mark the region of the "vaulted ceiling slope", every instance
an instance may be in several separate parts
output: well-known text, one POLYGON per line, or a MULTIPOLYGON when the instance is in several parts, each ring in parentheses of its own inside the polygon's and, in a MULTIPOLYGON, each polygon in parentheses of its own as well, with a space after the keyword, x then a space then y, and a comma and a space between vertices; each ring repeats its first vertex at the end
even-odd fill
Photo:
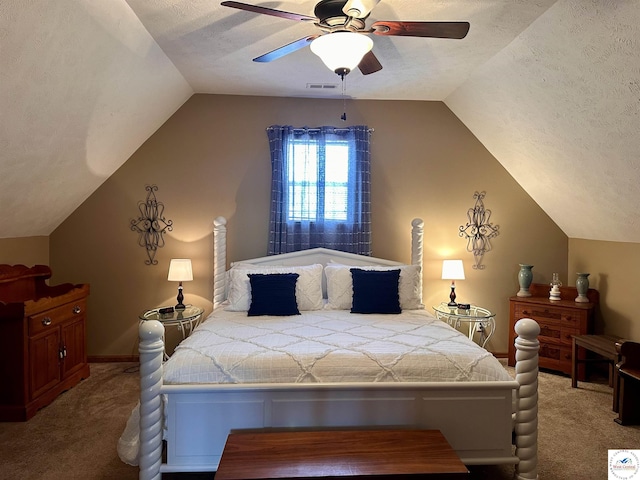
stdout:
MULTIPOLYGON (((0 238, 49 234, 141 145, 192 93, 325 97, 340 96, 339 80, 307 47, 270 63, 254 63, 250 59, 317 31, 314 25, 222 7, 219 0, 66 0, 46 1, 4 0, 0 5, 0 169, 0 238), (335 85, 339 88, 310 89, 309 84, 335 85)), ((384 69, 367 77, 356 71, 347 76, 347 95, 357 99, 443 100, 569 237, 640 243, 640 223, 635 209, 640 202, 640 28, 640 8, 634 0, 381 0, 368 20, 465 20, 472 24, 465 40, 373 36, 374 50, 384 69)), ((247 1, 261 6, 311 15, 316 1, 247 1)))
POLYGON ((570 238, 577 238, 640 243, 640 36, 640 4, 637 0, 621 1, 564 0, 557 2, 508 45, 480 67, 446 99, 446 103, 527 192, 570 238))
POLYGON ((126 161, 143 142, 193 94, 193 89, 159 47, 124 0, 95 1, 83 0, 3 0, 0 4, 0 238, 48 235, 116 170, 126 161))

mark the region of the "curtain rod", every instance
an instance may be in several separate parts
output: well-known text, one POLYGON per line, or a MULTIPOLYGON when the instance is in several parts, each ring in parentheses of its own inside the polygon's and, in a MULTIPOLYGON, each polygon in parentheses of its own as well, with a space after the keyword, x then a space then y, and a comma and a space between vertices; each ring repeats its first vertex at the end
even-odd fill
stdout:
MULTIPOLYGON (((317 133, 321 131, 321 128, 317 127, 316 128, 304 127, 297 127, 293 128, 293 133, 317 133)), ((344 133, 349 131, 349 128, 330 127, 328 128, 333 128, 333 131, 338 132, 344 133)), ((368 128, 367 132, 371 133, 374 132, 374 128, 368 128)), ((273 127, 267 127, 266 131, 273 130, 273 127)))

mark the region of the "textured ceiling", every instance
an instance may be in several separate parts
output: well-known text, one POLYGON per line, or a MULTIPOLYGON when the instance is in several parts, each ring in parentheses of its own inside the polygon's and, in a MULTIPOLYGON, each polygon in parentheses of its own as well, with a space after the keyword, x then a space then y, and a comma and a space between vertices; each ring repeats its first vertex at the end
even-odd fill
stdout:
MULTIPOLYGON (((320 32, 313 24, 252 13, 222 6, 219 0, 127 0, 146 28, 196 91, 202 93, 242 94, 288 96, 322 96, 306 87, 310 83, 340 84, 340 78, 324 66, 321 60, 306 48, 270 63, 255 63, 252 59, 303 37, 320 32)), ((370 15, 368 23, 381 20, 470 21, 471 30, 464 40, 377 36, 373 34, 374 52, 384 67, 380 72, 365 77, 358 71, 347 76, 347 93, 351 98, 371 99, 442 100, 470 76, 472 72, 510 43, 553 4, 555 0, 382 0, 370 15)), ((278 2, 244 0, 243 2, 312 16, 316 1, 278 2)), ((338 91, 325 91, 323 96, 334 96, 342 94, 338 91)))
POLYGON ((557 2, 509 45, 475 71, 468 80, 446 99, 446 103, 531 196, 570 238, 578 238, 640 243, 640 71, 640 1, 596 1, 576 0, 557 2))
POLYGON ((0 238, 48 235, 117 169, 173 113, 192 95, 193 90, 159 47, 124 1, 54 0, 1 0, 0 5, 0 238))
MULTIPOLYGON (((49 234, 123 162, 194 92, 205 93, 289 96, 337 96, 341 89, 310 90, 308 84, 340 84, 339 79, 307 48, 270 63, 257 64, 250 59, 317 31, 314 25, 222 7, 218 0, 54 0, 2 0, 0 14, 0 238, 49 234)), ((347 76, 347 95, 357 99, 443 100, 569 237, 640 243, 640 223, 635 209, 640 200, 640 29, 638 0, 381 0, 368 20, 469 20, 471 30, 464 40, 374 37, 374 51, 384 69, 366 77, 356 70, 347 76)), ((315 1, 245 1, 267 7, 312 15, 315 1)))

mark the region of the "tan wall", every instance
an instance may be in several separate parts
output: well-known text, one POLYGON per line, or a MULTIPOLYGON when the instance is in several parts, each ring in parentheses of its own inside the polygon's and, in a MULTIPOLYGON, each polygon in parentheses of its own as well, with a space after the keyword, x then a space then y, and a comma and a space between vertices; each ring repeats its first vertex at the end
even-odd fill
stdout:
POLYGON ((49 237, 45 236, 37 236, 35 237, 11 238, 0 239, 0 264, 22 264, 27 266, 40 265, 49 265, 49 237))
POLYGON ((569 252, 568 269, 570 277, 570 284, 575 286, 576 272, 589 272, 590 287, 600 291, 600 306, 596 321, 596 333, 604 333, 618 336, 640 342, 640 318, 637 314, 636 297, 639 289, 635 283, 635 276, 640 265, 640 244, 576 239, 569 239, 569 252))
MULTIPOLYGON (((222 215, 228 218, 228 261, 266 255, 270 190, 270 157, 265 128, 273 123, 300 126, 341 125, 342 100, 326 100, 206 95, 194 95, 109 179, 51 235, 51 261, 56 281, 90 282, 89 355, 129 355, 137 352, 137 314, 143 309, 175 302, 176 285, 166 280, 170 258, 192 257, 195 280, 185 284, 186 301, 211 309, 212 285, 212 219, 222 215), (145 266, 145 250, 137 245, 138 237, 128 226, 138 212, 137 203, 146 197, 145 184, 158 185, 157 199, 165 205, 165 217, 174 221, 174 230, 166 236, 166 246, 158 250, 156 266, 145 266)), ((348 124, 365 124, 375 130, 372 137, 372 210, 374 255, 405 262, 410 262, 410 222, 415 216, 425 219, 425 302, 428 307, 448 298, 448 283, 439 278, 442 258, 463 258, 468 279, 458 282, 458 300, 480 304, 497 312, 498 331, 488 347, 499 354, 507 351, 508 297, 517 292, 518 263, 534 264, 534 282, 549 281, 554 270, 566 278, 568 239, 443 103, 439 102, 348 101, 348 124), (457 229, 467 221, 467 212, 474 204, 473 193, 486 190, 485 207, 493 211, 492 222, 500 226, 500 234, 493 242, 493 250, 484 256, 485 270, 472 270, 473 258, 457 229)))

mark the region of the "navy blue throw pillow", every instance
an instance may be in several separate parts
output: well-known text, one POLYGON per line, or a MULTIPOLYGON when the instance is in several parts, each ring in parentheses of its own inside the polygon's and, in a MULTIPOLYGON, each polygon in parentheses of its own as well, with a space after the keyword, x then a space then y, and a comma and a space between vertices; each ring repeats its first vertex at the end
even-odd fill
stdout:
POLYGON ((248 316, 254 316, 267 315, 280 316, 299 315, 295 293, 296 285, 299 274, 295 273, 284 273, 280 274, 248 274, 251 287, 251 303, 248 312, 248 316))
POLYGON ((400 270, 374 271, 352 268, 350 270, 352 275, 353 293, 353 297, 351 313, 365 313, 396 314, 401 313, 398 288, 399 288, 399 282, 400 270))

